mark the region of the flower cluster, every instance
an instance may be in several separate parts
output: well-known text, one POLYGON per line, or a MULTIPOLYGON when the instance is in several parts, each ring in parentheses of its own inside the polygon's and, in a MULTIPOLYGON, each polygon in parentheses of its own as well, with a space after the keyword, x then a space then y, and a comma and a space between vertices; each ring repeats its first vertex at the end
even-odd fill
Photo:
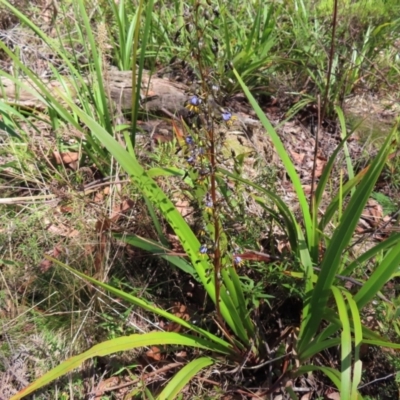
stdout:
MULTIPOLYGON (((229 129, 237 118, 229 110, 218 107, 218 112, 212 112, 208 113, 208 108, 204 107, 203 100, 194 94, 188 101, 185 106, 189 113, 189 121, 193 122, 192 127, 185 139, 185 143, 186 147, 185 152, 186 161, 189 165, 189 170, 193 173, 192 178, 196 184, 203 185, 199 193, 205 193, 203 198, 198 199, 200 203, 200 208, 202 212, 203 223, 202 228, 197 231, 198 237, 201 238, 201 244, 198 251, 199 257, 213 257, 213 250, 216 246, 213 242, 213 238, 209 237, 207 228, 208 224, 213 225, 213 216, 217 215, 216 211, 217 207, 210 191, 209 182, 208 178, 212 169, 206 148, 210 140, 214 140, 214 152, 218 152, 218 148, 224 140, 225 136, 221 134, 209 136, 209 131, 213 126, 210 121, 216 117, 217 121, 226 125, 229 129)), ((235 268, 241 266, 244 261, 239 255, 240 251, 236 246, 230 256, 231 261, 229 264, 235 268)))

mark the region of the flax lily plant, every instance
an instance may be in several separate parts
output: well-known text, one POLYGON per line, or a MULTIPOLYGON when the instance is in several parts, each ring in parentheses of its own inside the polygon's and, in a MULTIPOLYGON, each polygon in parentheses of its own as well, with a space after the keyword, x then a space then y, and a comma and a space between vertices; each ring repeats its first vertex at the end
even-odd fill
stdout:
MULTIPOLYGON (((234 67, 233 73, 271 139, 283 163, 297 195, 302 218, 298 220, 282 199, 274 193, 217 166, 216 161, 211 161, 212 166, 210 180, 214 197, 220 179, 227 177, 241 182, 255 190, 254 198, 271 214, 287 233, 294 256, 298 258, 301 269, 290 271, 293 278, 303 278, 305 295, 301 326, 295 338, 294 351, 286 356, 291 365, 274 384, 278 385, 287 376, 295 377, 305 373, 318 370, 326 374, 338 388, 342 399, 360 399, 357 388, 361 379, 360 345, 364 343, 395 348, 400 346, 386 340, 362 325, 360 314, 397 270, 400 257, 400 234, 394 235, 351 262, 347 262, 346 252, 351 243, 356 225, 385 163, 391 148, 392 136, 397 129, 397 124, 371 164, 343 185, 338 193, 331 201, 322 217, 318 221, 318 211, 336 157, 344 141, 331 157, 316 188, 310 207, 295 168, 278 135, 234 67), (384 257, 368 279, 356 293, 349 293, 337 278, 338 273, 350 275, 355 268, 363 265, 378 252, 384 252, 384 257), (334 346, 341 346, 341 370, 312 365, 312 357, 334 346), (340 208, 346 198, 350 199, 333 232, 328 234, 325 229, 335 216, 341 213, 340 208), (321 253, 321 243, 326 243, 326 249, 321 253)), ((21 399, 80 366, 87 359, 151 345, 176 345, 197 348, 201 356, 187 363, 162 390, 157 399, 173 399, 199 371, 227 359, 239 366, 245 362, 260 363, 268 361, 262 337, 246 305, 242 285, 232 259, 227 256, 226 239, 217 214, 211 216, 209 226, 216 244, 213 255, 200 255, 201 243, 187 222, 153 178, 157 172, 148 170, 140 164, 135 154, 134 134, 125 136, 125 148, 116 139, 106 112, 93 115, 89 107, 79 106, 69 95, 59 92, 57 97, 3 45, 1 46, 35 84, 34 91, 12 76, 7 77, 33 94, 55 114, 86 135, 88 144, 106 159, 111 155, 126 172, 132 183, 147 201, 150 210, 157 209, 176 234, 185 253, 185 258, 165 253, 169 262, 192 274, 204 288, 216 309, 216 322, 222 334, 217 335, 141 299, 88 276, 57 260, 52 261, 92 284, 102 288, 131 304, 180 325, 184 333, 159 331, 122 337, 98 344, 88 350, 61 363, 11 398, 13 400, 21 399)), ((101 84, 100 56, 94 52, 95 70, 99 83, 99 104, 106 110, 105 90, 101 84)), ((8 5, 21 20, 46 39, 44 34, 12 6, 8 5)), ((95 45, 82 4, 80 9, 87 25, 87 33, 95 51, 95 45)), ((212 155, 215 138, 211 128, 208 132, 212 155)), ((140 79, 133 86, 137 95, 140 89, 140 79)), ((147 249, 162 248, 160 244, 152 243, 147 249)), ((90 90, 82 79, 80 90, 90 90)), ((138 23, 130 34, 134 34, 140 28, 138 23)), ((7 113, 8 108, 0 105, 2 112, 7 113)), ((146 15, 146 24, 151 16, 149 11, 146 15)), ((138 65, 143 69, 143 57, 138 65)), ((174 173, 164 169, 163 174, 174 173)), ((140 9, 136 17, 140 21, 140 9)), ((80 104, 86 104, 82 98, 80 104)))

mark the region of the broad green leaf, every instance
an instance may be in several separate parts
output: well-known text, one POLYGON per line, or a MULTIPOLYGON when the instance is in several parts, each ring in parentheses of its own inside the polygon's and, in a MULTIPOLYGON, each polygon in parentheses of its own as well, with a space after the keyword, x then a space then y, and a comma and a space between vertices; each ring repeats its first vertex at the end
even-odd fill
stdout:
POLYGON ((322 367, 311 365, 307 365, 299 368, 294 374, 295 377, 300 376, 304 374, 308 374, 310 372, 318 371, 324 373, 335 385, 339 391, 341 390, 341 386, 340 373, 339 371, 333 368, 327 367, 322 367))
POLYGON ((254 326, 251 321, 249 317, 249 312, 246 307, 245 298, 243 292, 243 287, 239 279, 239 277, 234 267, 230 266, 222 269, 221 273, 226 289, 226 295, 231 299, 232 303, 232 307, 234 307, 236 311, 236 315, 241 319, 235 322, 242 325, 246 331, 249 337, 254 337, 254 326))
MULTIPOLYGON (((332 347, 340 345, 340 338, 336 338, 332 339, 326 339, 322 341, 321 340, 317 341, 316 340, 310 343, 306 350, 302 353, 302 359, 300 360, 306 360, 318 354, 324 350, 326 350, 332 347)), ((336 332, 338 330, 337 326, 336 328, 336 332)))
POLYGON ((157 399, 160 400, 173 400, 177 395, 186 385, 200 370, 209 366, 213 364, 214 360, 208 357, 201 357, 203 358, 196 359, 192 361, 186 365, 177 373, 174 376, 171 380, 159 395, 157 399))
MULTIPOLYGON (((279 136, 251 93, 235 69, 232 69, 241 87, 261 122, 268 133, 275 147, 278 154, 284 165, 286 171, 295 189, 303 216, 304 225, 306 232, 307 243, 311 246, 314 242, 314 237, 315 231, 312 225, 312 221, 306 196, 305 196, 300 179, 292 162, 279 136)), ((310 253, 314 253, 312 249, 309 249, 310 253)))
POLYGON ((197 280, 197 274, 195 270, 192 265, 185 260, 182 255, 173 255, 169 249, 160 244, 149 239, 146 239, 136 235, 129 235, 113 234, 114 237, 123 241, 135 247, 137 247, 149 252, 165 260, 179 268, 183 271, 191 275, 197 280))
POLYGON ((105 283, 99 281, 82 273, 59 261, 49 256, 44 256, 48 259, 59 265, 80 277, 92 283, 129 302, 146 310, 161 316, 186 328, 194 332, 195 332, 211 341, 215 341, 216 344, 225 348, 229 353, 231 346, 222 339, 197 326, 178 317, 160 308, 154 306, 142 299, 115 288, 105 283))
POLYGON ((162 225, 155 210, 153 205, 150 201, 146 196, 143 196, 149 214, 152 220, 153 224, 154 227, 157 233, 159 239, 162 244, 166 247, 170 244, 168 240, 164 234, 162 225))
POLYGON ((155 167, 150 169, 146 172, 148 173, 149 177, 153 178, 163 176, 179 176, 181 177, 185 175, 185 171, 181 169, 173 167, 167 167, 169 168, 163 167, 155 167))
POLYGON ((345 291, 344 293, 347 299, 352 318, 354 337, 354 349, 353 372, 352 378, 351 399, 354 400, 358 400, 358 387, 361 381, 362 375, 362 362, 360 359, 360 350, 363 338, 362 329, 362 325, 359 310, 356 303, 353 298, 353 297, 349 292, 345 291))
POLYGON ((389 250, 386 255, 369 278, 364 284, 354 297, 354 301, 355 300, 359 309, 362 309, 382 288, 391 277, 394 272, 399 269, 400 259, 400 240, 395 247, 389 250))
POLYGON ((335 298, 339 314, 339 317, 342 323, 341 342, 341 381, 340 400, 349 400, 351 396, 351 376, 352 354, 352 342, 350 326, 350 322, 348 316, 346 305, 342 294, 339 289, 333 286, 332 291, 335 298))
POLYGON ((341 222, 334 232, 321 264, 321 271, 318 276, 318 280, 311 295, 309 309, 303 320, 301 327, 299 345, 298 349, 300 358, 302 358, 302 354, 308 347, 319 326, 331 292, 331 286, 340 268, 341 264, 342 253, 349 244, 360 216, 368 199, 381 172, 389 153, 392 135, 388 135, 387 139, 369 169, 350 201, 343 215, 341 222))
POLYGON ((90 349, 79 355, 70 358, 48 372, 24 389, 12 396, 10 400, 18 400, 37 390, 78 367, 85 361, 91 358, 104 356, 145 346, 162 345, 173 345, 193 347, 211 351, 217 351, 214 343, 210 342, 205 339, 185 334, 166 332, 152 332, 145 334, 136 334, 122 337, 104 342, 94 346, 90 349))

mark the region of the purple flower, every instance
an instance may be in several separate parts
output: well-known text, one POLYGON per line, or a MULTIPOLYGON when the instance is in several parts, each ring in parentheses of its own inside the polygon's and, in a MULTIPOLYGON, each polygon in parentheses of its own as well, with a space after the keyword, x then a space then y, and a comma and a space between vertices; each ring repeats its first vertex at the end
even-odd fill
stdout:
POLYGON ((209 193, 207 193, 204 201, 205 203, 205 210, 208 212, 212 212, 213 206, 214 206, 213 201, 209 193))
POLYGON ((239 256, 235 254, 233 256, 233 261, 235 266, 241 266, 243 262, 243 259, 239 256))
POLYGON ((200 110, 200 106, 202 102, 200 98, 196 96, 192 96, 187 105, 186 106, 187 109, 191 112, 198 113, 200 110))
POLYGON ((200 248, 199 251, 200 254, 203 255, 207 254, 208 250, 207 246, 203 244, 200 248))
POLYGON ((194 96, 190 99, 190 103, 191 105, 196 107, 200 105, 201 103, 201 99, 196 96, 194 96))
POLYGON ((237 118, 238 117, 231 115, 233 114, 227 111, 223 111, 221 115, 224 122, 229 126, 231 126, 233 123, 237 118))
POLYGON ((232 118, 232 114, 229 112, 223 112, 222 115, 223 120, 226 122, 227 122, 232 118))
POLYGON ((191 145, 195 144, 194 143, 194 141, 192 137, 191 136, 187 136, 185 139, 186 144, 191 145))

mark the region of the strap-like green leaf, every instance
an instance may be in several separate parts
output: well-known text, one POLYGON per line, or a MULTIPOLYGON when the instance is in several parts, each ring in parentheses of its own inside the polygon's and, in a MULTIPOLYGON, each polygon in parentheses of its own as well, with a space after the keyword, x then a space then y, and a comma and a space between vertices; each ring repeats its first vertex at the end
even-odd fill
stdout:
POLYGON ((158 397, 157 400, 173 400, 177 395, 186 385, 200 370, 209 366, 213 364, 214 360, 208 357, 203 357, 192 361, 181 369, 171 380, 163 390, 158 397))
POLYGON ((380 291, 385 284, 391 277, 394 272, 398 269, 400 262, 400 240, 399 243, 389 251, 370 277, 357 293, 354 297, 354 301, 355 300, 359 309, 362 309, 368 302, 372 300, 375 295, 380 291))
MULTIPOLYGON (((296 192, 303 216, 304 226, 306 233, 306 238, 309 245, 314 244, 314 236, 315 232, 313 227, 308 203, 300 179, 292 162, 279 136, 251 93, 235 69, 232 69, 241 87, 261 122, 271 139, 279 156, 283 163, 287 174, 288 174, 296 192)), ((312 254, 312 249, 309 250, 312 254)))
POLYGON ((345 291, 344 294, 346 296, 352 318, 353 329, 354 335, 354 349, 353 372, 352 380, 351 397, 352 400, 358 400, 358 387, 361 381, 362 375, 362 362, 360 359, 360 350, 362 342, 363 337, 362 332, 362 325, 359 310, 355 301, 353 297, 349 292, 345 291))
POLYGON ((335 298, 339 314, 339 317, 342 323, 341 342, 341 381, 340 400, 349 400, 351 396, 351 376, 352 354, 352 342, 350 326, 350 322, 348 317, 347 308, 342 294, 339 289, 333 286, 332 291, 335 298))
POLYGON ((188 262, 181 256, 170 255, 170 250, 166 248, 162 245, 149 239, 143 238, 139 236, 135 235, 128 235, 114 234, 113 236, 135 247, 142 249, 151 253, 165 260, 179 268, 183 271, 191 275, 197 280, 197 274, 195 270, 192 265, 188 262))
POLYGON ((308 348, 310 343, 318 328, 325 310, 331 291, 331 287, 337 273, 341 265, 342 253, 349 244, 361 214, 368 199, 383 168, 390 150, 391 139, 394 131, 388 137, 350 201, 344 213, 341 221, 334 233, 324 256, 321 266, 321 271, 319 275, 310 300, 310 306, 308 312, 304 317, 300 333, 299 347, 298 350, 300 355, 308 348))
POLYGON ((174 345, 194 347, 212 351, 216 350, 215 344, 202 338, 183 334, 168 332, 153 332, 145 334, 138 334, 122 337, 104 342, 94 346, 87 351, 79 355, 70 358, 48 372, 24 389, 12 396, 10 400, 19 400, 31 393, 80 366, 86 360, 94 357, 110 355, 117 352, 124 351, 146 346, 159 345, 174 345))
POLYGON ((227 342, 205 330, 166 311, 162 309, 150 304, 143 299, 134 296, 121 290, 115 288, 105 283, 99 281, 76 270, 54 258, 47 256, 45 257, 75 274, 99 287, 101 287, 106 290, 122 299, 142 308, 143 309, 159 315, 188 329, 195 332, 211 341, 215 342, 218 346, 222 346, 227 352, 231 351, 231 346, 227 342))

